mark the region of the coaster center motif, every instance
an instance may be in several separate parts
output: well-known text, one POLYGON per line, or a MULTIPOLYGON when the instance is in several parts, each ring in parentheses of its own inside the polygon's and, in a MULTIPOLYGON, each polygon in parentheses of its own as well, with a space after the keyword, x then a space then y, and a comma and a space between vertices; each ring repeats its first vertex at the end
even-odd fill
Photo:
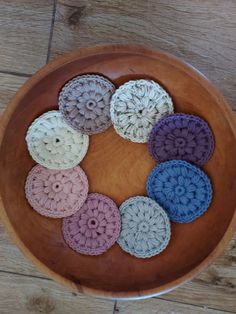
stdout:
POLYGON ((139 229, 139 231, 144 232, 148 232, 149 230, 149 224, 146 222, 144 221, 140 223, 138 227, 139 229))
POLYGON ((185 139, 184 139, 180 137, 178 138, 176 138, 175 141, 175 146, 180 148, 184 147, 186 143, 185 139))
POLYGON ((57 193, 61 191, 62 191, 63 187, 61 183, 62 182, 57 181, 53 183, 52 186, 53 191, 57 193))
POLYGON ((92 111, 92 109, 93 111, 96 106, 97 105, 95 101, 90 99, 86 102, 86 107, 87 109, 92 111))
POLYGON ((88 226, 90 229, 94 229, 98 227, 99 224, 97 219, 95 217, 91 217, 88 221, 88 226))
POLYGON ((179 196, 185 195, 183 194, 186 192, 184 187, 180 186, 177 186, 175 189, 175 193, 179 196))
POLYGON ((62 139, 60 137, 56 136, 53 140, 53 144, 56 148, 57 147, 62 145, 62 139))

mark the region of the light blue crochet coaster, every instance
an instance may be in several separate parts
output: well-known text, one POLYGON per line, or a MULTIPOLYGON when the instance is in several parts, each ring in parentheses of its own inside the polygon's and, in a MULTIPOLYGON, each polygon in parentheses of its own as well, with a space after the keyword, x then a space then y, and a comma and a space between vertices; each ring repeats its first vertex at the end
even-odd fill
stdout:
POLYGON ((117 242, 123 250, 139 258, 148 258, 158 254, 166 248, 169 242, 171 234, 170 223, 168 216, 162 208, 154 201, 148 197, 140 196, 136 196, 127 200, 120 206, 121 220, 121 232, 117 242))
POLYGON ((210 180, 206 174, 197 167, 187 162, 180 160, 173 160, 161 163, 153 169, 148 178, 147 183, 147 195, 160 204, 168 214, 171 221, 182 223, 191 222, 203 214, 209 208, 212 198, 212 188, 210 180))

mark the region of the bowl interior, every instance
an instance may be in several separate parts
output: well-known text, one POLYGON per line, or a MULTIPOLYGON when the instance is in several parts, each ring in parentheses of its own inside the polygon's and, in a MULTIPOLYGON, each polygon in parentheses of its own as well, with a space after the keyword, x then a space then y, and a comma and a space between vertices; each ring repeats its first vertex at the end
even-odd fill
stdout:
MULTIPOLYGON (((97 55, 79 56, 47 70, 38 81, 30 84, 16 106, 5 131, 1 147, 0 176, 0 188, 5 210, 14 230, 31 253, 51 270, 80 287, 90 288, 117 296, 121 293, 139 295, 139 291, 154 289, 158 292, 163 286, 189 273, 205 259, 215 248, 226 231, 234 213, 236 189, 236 177, 234 172, 236 151, 235 138, 228 119, 229 112, 225 110, 222 100, 209 86, 205 79, 191 68, 160 52, 150 53, 135 49, 127 51, 110 51, 108 47, 104 52, 97 55), (26 147, 25 136, 28 127, 33 120, 45 111, 58 108, 57 103, 58 92, 69 79, 81 73, 95 73, 104 75, 113 81, 117 86, 131 79, 151 78, 160 83, 172 96, 176 112, 183 112, 198 115, 207 120, 214 133, 216 146, 213 156, 203 169, 211 178, 214 190, 213 201, 208 211, 200 218, 190 224, 180 224, 172 223, 172 237, 168 248, 160 255, 147 259, 138 259, 122 251, 116 243, 106 254, 96 257, 86 256, 76 253, 65 244, 61 231, 62 220, 46 218, 36 213, 27 203, 24 193, 24 186, 27 173, 35 163, 30 157, 26 147)), ((114 199, 119 206, 127 197, 146 194, 145 187, 147 175, 155 165, 148 153, 147 144, 137 144, 124 140, 115 133, 111 126, 106 132, 90 137, 90 145, 87 155, 81 164, 88 176, 91 192, 102 192, 114 199)))

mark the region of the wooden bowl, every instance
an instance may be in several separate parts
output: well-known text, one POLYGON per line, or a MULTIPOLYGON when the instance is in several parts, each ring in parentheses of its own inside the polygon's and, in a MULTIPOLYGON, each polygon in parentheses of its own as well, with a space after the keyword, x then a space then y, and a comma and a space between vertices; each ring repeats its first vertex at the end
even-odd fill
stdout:
MULTIPOLYGON (((8 107, 1 122, 0 145, 0 173, 1 213, 2 219, 19 247, 37 266, 49 276, 67 286, 87 294, 107 298, 140 298, 164 293, 190 279, 206 267, 223 249, 235 230, 236 222, 235 208, 236 182, 235 168, 236 162, 236 127, 233 114, 223 98, 205 77, 193 68, 167 53, 138 46, 126 45, 108 45, 83 49, 77 52, 62 57, 47 65, 26 82, 16 95, 8 107), (160 255, 147 259, 138 259, 122 251, 117 244, 104 254, 97 257, 80 255, 71 250, 64 242, 61 231, 62 219, 50 219, 39 215, 29 206, 24 194, 24 186, 27 173, 35 163, 30 157, 26 147, 25 136, 28 127, 33 120, 46 111, 57 108, 58 92, 65 83, 73 77, 83 73, 93 73, 102 74, 111 79, 117 86, 131 79, 150 78, 160 83, 172 96, 176 111, 199 115, 208 121, 214 133, 216 145, 213 157, 203 168, 213 181, 214 197, 211 207, 202 217, 189 224, 172 224, 172 237, 168 248, 160 255)), ((120 205, 126 198, 136 195, 146 195, 145 186, 147 175, 155 165, 148 153, 147 145, 132 143, 121 138, 111 126, 106 132, 91 137, 89 151, 81 165, 89 177, 90 192, 99 192, 108 195, 120 205)))

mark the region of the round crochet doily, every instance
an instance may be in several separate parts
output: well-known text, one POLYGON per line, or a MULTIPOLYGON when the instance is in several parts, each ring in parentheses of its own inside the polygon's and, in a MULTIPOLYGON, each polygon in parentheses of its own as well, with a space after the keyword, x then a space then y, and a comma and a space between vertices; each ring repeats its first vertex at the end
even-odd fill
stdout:
POLYGON ((59 95, 59 108, 67 122, 75 129, 81 131, 82 133, 90 135, 102 132, 108 128, 111 124, 110 113, 110 100, 112 95, 115 90, 115 86, 107 79, 98 75, 82 75, 76 77, 67 83, 62 89, 59 95))
POLYGON ((159 119, 168 114, 173 113, 173 104, 171 99, 167 92, 158 84, 154 81, 141 79, 141 80, 130 81, 119 87, 113 95, 111 102, 111 118, 115 129, 119 135, 134 142, 143 143, 147 142, 149 134, 154 125, 159 119))
POLYGON ((91 193, 80 210, 72 216, 64 219, 62 229, 63 235, 66 242, 73 250, 80 253, 90 255, 98 255, 108 250, 116 241, 119 235, 121 224, 119 211, 115 203, 108 197, 104 195, 96 193, 91 193))
POLYGON ((33 159, 38 163, 50 169, 66 169, 71 168, 79 164, 84 157, 87 151, 89 143, 89 137, 76 131, 66 124, 62 117, 61 112, 54 110, 45 113, 35 120, 33 122, 30 126, 27 132, 26 139, 29 151, 33 159))
POLYGON ((54 170, 48 169, 40 165, 37 165, 32 168, 27 177, 25 187, 26 198, 34 210, 35 210, 42 215, 53 218, 60 218, 70 216, 80 209, 87 197, 88 191, 88 180, 83 170, 78 166, 71 169, 63 170, 54 170))
POLYGON ((148 195, 162 206, 164 210, 166 210, 171 221, 182 223, 191 222, 203 214, 209 208, 212 198, 212 188, 210 180, 205 173, 195 166, 185 161, 175 160, 164 162, 153 169, 148 178, 147 183, 147 189, 148 195))
POLYGON ((169 242, 171 233, 169 218, 163 209, 154 201, 148 197, 140 196, 136 196, 125 201, 120 207, 122 226, 120 235, 117 242, 123 250, 139 258, 148 258, 158 254, 166 248, 169 242))
POLYGON ((212 155, 214 148, 214 140, 212 132, 207 123, 199 117, 193 115, 183 114, 174 114, 163 118, 155 125, 150 134, 148 145, 149 146, 149 150, 153 158, 158 162, 175 159, 185 160, 194 163, 198 165, 202 165, 209 160, 212 155))

